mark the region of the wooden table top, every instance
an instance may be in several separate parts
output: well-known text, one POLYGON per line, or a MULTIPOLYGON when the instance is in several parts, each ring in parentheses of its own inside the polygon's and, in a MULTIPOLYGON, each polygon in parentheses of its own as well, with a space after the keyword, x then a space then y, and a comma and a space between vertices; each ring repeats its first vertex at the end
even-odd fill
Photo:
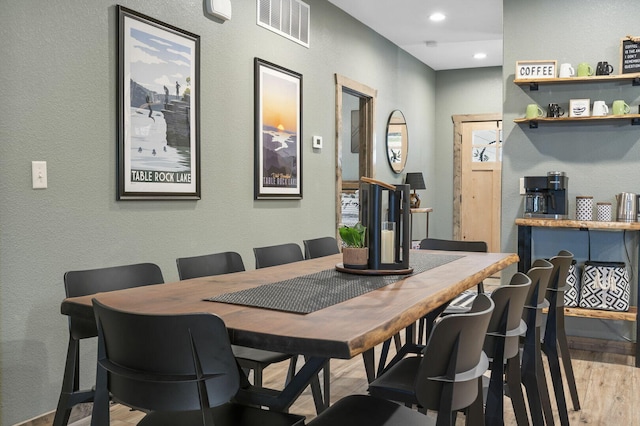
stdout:
POLYGON ((393 284, 321 310, 305 315, 223 303, 203 301, 203 299, 219 294, 241 290, 334 268, 342 259, 341 254, 266 268, 224 275, 213 276, 66 299, 61 304, 61 314, 93 319, 91 303, 93 297, 105 304, 118 309, 143 313, 182 313, 205 312, 218 314, 227 325, 232 343, 240 345, 275 351, 333 358, 349 359, 383 342, 416 321, 427 313, 493 274, 518 261, 517 254, 455 252, 465 257, 416 275, 404 277, 393 284))

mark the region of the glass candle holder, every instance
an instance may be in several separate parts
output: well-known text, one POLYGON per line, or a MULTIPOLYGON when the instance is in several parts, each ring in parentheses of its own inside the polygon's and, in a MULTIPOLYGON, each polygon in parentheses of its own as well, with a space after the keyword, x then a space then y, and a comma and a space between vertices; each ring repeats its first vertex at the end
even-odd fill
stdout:
POLYGON ((395 222, 382 222, 381 227, 381 246, 380 250, 381 258, 381 263, 395 263, 395 222))

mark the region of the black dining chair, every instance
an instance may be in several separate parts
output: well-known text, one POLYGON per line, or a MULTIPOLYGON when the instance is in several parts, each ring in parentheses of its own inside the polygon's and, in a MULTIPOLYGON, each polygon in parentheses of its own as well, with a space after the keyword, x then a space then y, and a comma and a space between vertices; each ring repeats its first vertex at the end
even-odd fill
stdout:
MULTIPOLYGON (((277 245, 254 248, 254 252, 256 264, 256 269, 258 269, 286 264, 304 260, 302 252, 299 245, 294 243, 285 243, 277 245)), ((317 411, 319 412, 330 405, 330 363, 328 360, 323 368, 323 372, 324 398, 321 397, 320 385, 318 380, 314 379, 311 384, 317 411)))
MULTIPOLYGON (((450 240, 430 238, 426 238, 421 240, 419 248, 422 250, 455 251, 480 252, 488 252, 488 246, 486 242, 482 241, 450 240)), ((471 298, 475 297, 476 293, 469 290, 462 293, 460 296, 449 303, 442 306, 425 317, 419 322, 418 339, 418 344, 422 340, 424 333, 428 333, 436 317, 446 311, 447 314, 464 311, 468 309, 468 304, 471 298), (468 301, 466 305, 462 302, 468 301)), ((477 284, 477 293, 483 293, 485 288, 482 281, 477 284)))
POLYGON ((305 250, 305 259, 310 259, 327 256, 340 253, 337 241, 334 237, 322 237, 320 238, 304 240, 303 242, 305 250))
MULTIPOLYGON (((500 286, 488 295, 495 305, 486 334, 483 349, 490 361, 489 368, 491 372, 486 387, 487 393, 485 415, 485 425, 503 424, 503 400, 505 384, 509 392, 516 419, 518 425, 528 425, 527 411, 521 386, 519 338, 527 329, 526 324, 522 318, 524 306, 531 282, 530 278, 522 273, 515 273, 507 285, 500 286)), ((456 310, 451 313, 463 313, 471 309, 477 295, 475 294, 469 302, 469 308, 465 310, 456 310)), ((387 369, 397 362, 402 358, 396 357, 387 365, 387 369)), ((421 345, 415 345, 414 352, 420 354, 421 345)), ((443 316, 452 315, 445 310, 443 316)))
POLYGON ((254 252, 256 264, 256 269, 257 269, 300 261, 304 260, 303 254, 299 245, 294 243, 286 243, 277 245, 254 248, 254 252))
MULTIPOLYGON (((243 260, 239 253, 235 252, 224 252, 198 256, 180 258, 176 259, 177 267, 180 279, 182 280, 207 276, 212 276, 230 273, 245 271, 243 260)), ((257 387, 262 387, 263 369, 272 364, 288 360, 290 361, 289 372, 287 376, 287 383, 295 373, 296 363, 296 357, 290 354, 263 350, 241 346, 232 345, 232 350, 241 367, 244 369, 253 371, 253 384, 257 387)))
MULTIPOLYGON (((156 284, 160 284, 164 282, 161 270, 158 266, 152 263, 135 264, 87 270, 69 271, 64 274, 64 284, 66 297, 76 297, 140 286, 156 284)), ((94 401, 94 389, 79 390, 80 344, 81 340, 98 336, 95 321, 76 318, 70 316, 68 320, 69 328, 69 339, 62 388, 53 423, 54 426, 63 426, 68 424, 72 408, 77 404, 94 401)))
POLYGON ((438 424, 455 424, 456 411, 465 410, 468 418, 479 419, 483 417, 482 385, 482 376, 488 369, 488 359, 483 351, 483 347, 488 326, 494 307, 493 301, 483 293, 476 297, 470 310, 466 313, 454 314, 443 317, 435 324, 422 354, 404 358, 386 370, 369 384, 369 393, 374 396, 402 403, 408 406, 418 406, 420 411, 433 410, 438 411, 438 424))
MULTIPOLYGON (((406 331, 406 345, 400 349, 400 335, 398 332, 394 337, 397 354, 391 363, 409 353, 416 351, 414 344, 421 346, 427 341, 429 331, 432 327, 435 319, 448 309, 447 314, 463 312, 468 310, 471 303, 471 299, 478 293, 484 293, 483 281, 477 284, 477 293, 469 291, 464 292, 461 296, 437 308, 418 321, 418 327, 415 342, 412 342, 415 331, 415 325, 410 326, 406 331), (461 300, 466 300, 467 305, 461 308, 455 305, 461 300)), ((424 250, 451 251, 488 252, 488 247, 485 241, 464 241, 426 238, 420 241, 419 249, 424 250)), ((380 367, 379 372, 385 368, 387 356, 389 351, 390 343, 389 339, 383 343, 379 363, 380 367)))
POLYGON ((305 417, 268 410, 235 402, 234 398, 240 388, 242 376, 231 348, 228 331, 223 321, 217 315, 206 313, 184 314, 138 314, 112 309, 93 298, 93 306, 99 333, 96 390, 92 424, 109 425, 109 393, 121 404, 148 413, 137 425, 146 426, 174 425, 237 426, 251 425, 280 426, 303 425, 305 417))
POLYGON ((180 280, 225 274, 245 271, 245 267, 242 258, 238 252, 223 252, 221 253, 209 254, 205 255, 188 257, 177 258, 176 262, 180 280))
POLYGON ((521 385, 519 337, 526 332, 526 324, 522 318, 524 305, 532 280, 525 274, 519 272, 514 274, 508 284, 498 287, 491 293, 490 298, 494 301, 495 307, 488 327, 483 349, 490 360, 490 367, 491 373, 487 390, 485 414, 485 425, 504 425, 504 395, 505 383, 513 406, 516 422, 519 426, 528 424, 527 410, 521 385))
MULTIPOLYGON (((421 239, 419 248, 423 250, 454 251, 481 252, 488 252, 488 246, 486 242, 482 241, 451 240, 430 238, 426 238, 422 240, 421 239)), ((476 284, 478 293, 484 293, 483 281, 476 284)))
POLYGON ((565 328, 564 315, 564 293, 567 288, 567 280, 569 273, 569 269, 574 257, 572 253, 566 250, 562 250, 549 260, 553 267, 546 293, 549 304, 548 314, 546 322, 545 332, 541 348, 547 357, 561 425, 569 425, 568 411, 564 391, 562 373, 560 366, 560 358, 565 372, 565 377, 573 402, 574 410, 580 410, 577 389, 570 356, 565 328))
POLYGON ((545 296, 553 266, 549 261, 542 259, 536 259, 526 275, 531 279, 531 283, 524 306, 523 317, 527 326, 526 332, 522 341, 521 368, 521 381, 525 388, 531 418, 533 425, 543 425, 545 421, 549 424, 554 424, 549 392, 542 361, 541 340, 541 328, 543 321, 542 310, 550 305, 545 296))
POLYGON ((364 395, 350 395, 341 399, 308 423, 308 426, 436 426, 436 421, 416 411, 391 401, 376 397, 364 395))

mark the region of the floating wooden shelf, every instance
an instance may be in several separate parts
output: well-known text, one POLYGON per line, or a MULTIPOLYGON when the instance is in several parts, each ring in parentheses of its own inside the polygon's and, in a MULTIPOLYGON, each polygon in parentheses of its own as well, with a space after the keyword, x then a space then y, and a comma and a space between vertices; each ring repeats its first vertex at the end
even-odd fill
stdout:
POLYGON ((583 229, 606 230, 625 230, 640 231, 640 222, 613 222, 591 221, 583 221, 563 219, 559 220, 534 218, 517 218, 514 223, 519 226, 545 227, 550 228, 568 228, 583 229))
MULTIPOLYGON (((564 312, 565 316, 578 317, 602 319, 612 320, 629 321, 631 322, 636 321, 637 311, 637 306, 631 306, 627 312, 611 311, 591 309, 587 309, 575 307, 565 307, 564 312)), ((542 312, 547 313, 548 309, 544 308, 542 312)))
POLYGON ((556 123, 579 122, 613 122, 623 120, 630 121, 631 125, 640 125, 640 114, 626 114, 624 115, 592 116, 584 117, 540 117, 531 119, 523 118, 514 119, 513 121, 520 124, 525 123, 529 123, 529 128, 538 128, 538 123, 556 123))
POLYGON ((621 82, 630 82, 635 86, 640 86, 640 73, 631 73, 633 74, 611 75, 598 76, 576 77, 562 78, 540 79, 515 79, 514 83, 521 86, 529 86, 530 91, 537 91, 539 85, 556 84, 592 83, 621 82))

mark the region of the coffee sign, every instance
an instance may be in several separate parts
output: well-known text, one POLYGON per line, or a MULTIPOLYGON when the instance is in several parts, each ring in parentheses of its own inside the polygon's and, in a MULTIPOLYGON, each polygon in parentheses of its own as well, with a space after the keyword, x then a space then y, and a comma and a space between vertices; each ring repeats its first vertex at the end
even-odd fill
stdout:
POLYGON ((557 74, 556 67, 557 69, 557 60, 538 60, 536 61, 516 61, 516 70, 515 79, 535 79, 535 80, 556 78, 557 74))
POLYGON ((622 74, 635 73, 640 72, 640 38, 629 36, 621 41, 621 65, 620 69, 622 74))

